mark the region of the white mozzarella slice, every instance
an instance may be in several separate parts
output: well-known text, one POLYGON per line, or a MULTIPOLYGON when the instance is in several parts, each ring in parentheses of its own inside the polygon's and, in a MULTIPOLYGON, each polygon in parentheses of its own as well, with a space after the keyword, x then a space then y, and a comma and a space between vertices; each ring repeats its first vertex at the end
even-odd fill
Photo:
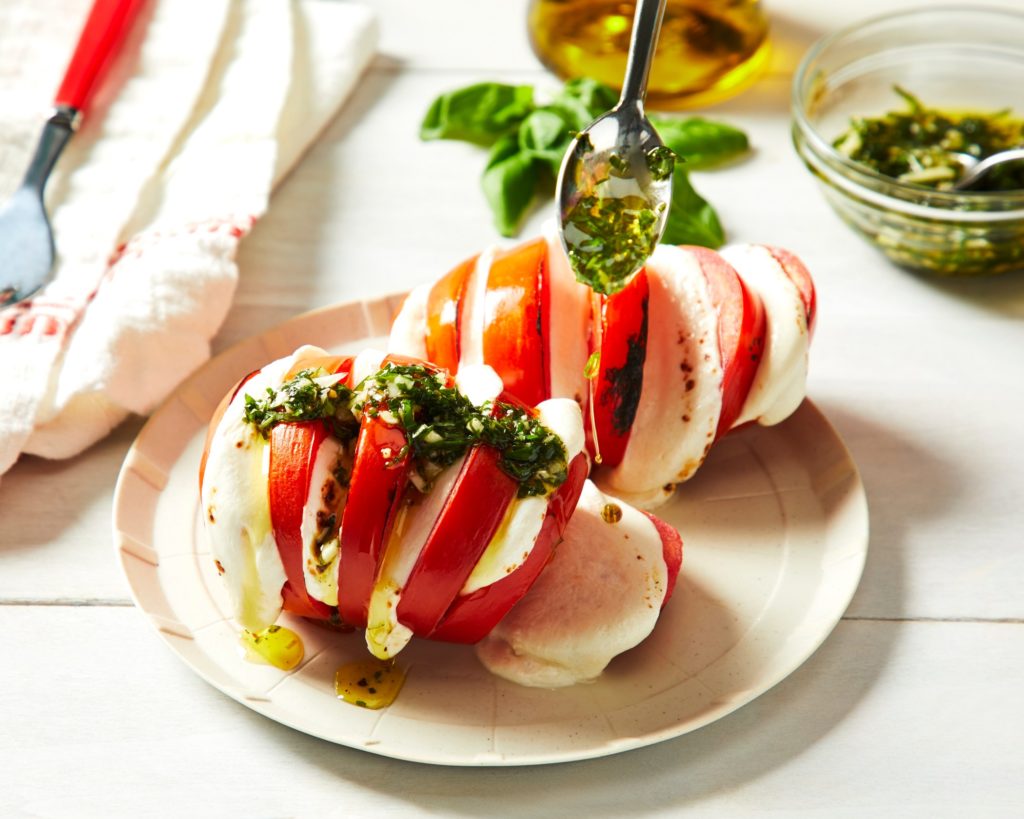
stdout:
POLYGON ((555 433, 561 440, 566 452, 567 463, 571 463, 574 458, 583 451, 585 444, 582 415, 582 411, 576 402, 567 398, 554 398, 543 401, 537 405, 538 420, 548 429, 555 433))
POLYGON ((619 465, 599 472, 598 479, 603 489, 650 509, 670 496, 674 483, 688 479, 704 461, 715 435, 722 404, 722 371, 716 315, 698 258, 685 248, 659 245, 647 264, 649 287, 648 342, 643 372, 643 386, 627 448, 619 465))
POLYGON ((352 383, 355 387, 368 377, 375 374, 380 370, 386 354, 379 350, 370 348, 362 351, 355 357, 352 367, 352 383))
POLYGON ((431 285, 425 284, 415 288, 409 293, 392 325, 388 345, 388 352, 412 356, 423 360, 427 360, 426 339, 426 307, 431 285))
POLYGON ((498 530, 479 559, 460 591, 460 595, 465 595, 490 585, 518 569, 529 556, 546 517, 548 502, 547 498, 531 497, 513 500, 509 506, 498 530))
POLYGON ((475 364, 484 364, 483 345, 484 330, 486 318, 486 301, 489 272, 494 261, 502 252, 496 247, 491 247, 480 254, 464 285, 461 308, 461 319, 459 323, 459 366, 475 364))
POLYGON ((303 570, 306 589, 310 596, 330 606, 336 606, 338 601, 337 575, 339 555, 339 542, 336 534, 318 546, 317 539, 321 530, 332 515, 339 521, 347 495, 347 490, 339 484, 335 476, 336 468, 341 466, 351 473, 351 463, 343 463, 344 446, 333 437, 327 437, 321 444, 315 456, 308 496, 304 505, 300 534, 303 550, 303 570))
POLYGON ((661 540, 655 525, 638 510, 603 494, 588 481, 560 546, 532 588, 476 648, 478 658, 494 674, 524 686, 555 688, 595 679, 615 656, 635 646, 648 636, 656 624, 666 592, 668 576, 661 540), (621 510, 621 518, 612 524, 602 512, 609 503, 621 510))
POLYGON ((202 489, 203 509, 212 556, 218 563, 235 619, 249 631, 259 631, 274 623, 282 608, 281 590, 287 579, 272 532, 267 491, 269 450, 263 437, 244 419, 246 394, 263 397, 268 387, 277 388, 303 359, 328 355, 323 349, 306 346, 287 357, 270 363, 248 381, 229 404, 211 440, 202 489))
POLYGON ((398 621, 397 613, 403 590, 445 504, 465 462, 465 455, 442 472, 426 495, 410 491, 399 508, 369 601, 366 643, 371 653, 382 659, 393 657, 404 648, 414 634, 410 629, 398 621))
POLYGON ((546 341, 552 396, 573 399, 582 406, 587 395, 587 383, 584 373, 588 357, 591 314, 591 290, 576 280, 557 232, 554 221, 545 224, 544 233, 548 248, 549 337, 546 341))
POLYGON ((743 245, 724 248, 720 253, 737 271, 747 286, 761 298, 765 306, 767 329, 764 349, 749 393, 736 424, 756 421, 765 426, 779 423, 795 411, 805 397, 810 337, 808 331, 805 308, 797 288, 786 274, 784 268, 767 247, 756 245, 743 245))
MULTIPOLYGON (((549 496, 541 497, 517 498, 510 505, 499 529, 479 559, 459 593, 465 595, 496 582, 521 567, 531 553, 546 517, 549 496)), ((578 404, 570 399, 548 399, 537 406, 539 420, 562 440, 568 464, 582 451, 585 444, 581 411, 578 404)))
POLYGON ((461 367, 455 379, 458 390, 466 396, 474 405, 479 406, 489 401, 494 401, 501 393, 503 389, 502 380, 490 366, 482 364, 472 364, 461 367))

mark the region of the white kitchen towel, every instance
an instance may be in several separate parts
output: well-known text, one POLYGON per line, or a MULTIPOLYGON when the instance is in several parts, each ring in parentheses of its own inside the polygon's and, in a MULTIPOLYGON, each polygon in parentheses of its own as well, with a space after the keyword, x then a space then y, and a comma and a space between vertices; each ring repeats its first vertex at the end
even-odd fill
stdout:
MULTIPOLYGON (((80 132, 75 135, 46 193, 59 252, 56 280, 30 302, 0 310, 0 474, 8 469, 23 451, 55 458, 72 456, 101 437, 130 412, 146 413, 209 355, 209 342, 228 312, 238 274, 234 259, 238 243, 266 210, 271 191, 342 104, 375 51, 377 32, 372 13, 362 6, 317 0, 163 0, 151 3, 134 30, 80 132)), ((58 0, 19 0, 0 9, 0 43, 17 42, 25 53, 0 48, 0 119, 23 111, 28 98, 21 86, 41 49, 63 64, 77 30, 53 23, 45 8, 58 0)), ((0 194, 12 189, 21 170, 9 158, 0 160, 0 194)), ((11 132, 9 156, 26 153, 25 115, 11 132)))

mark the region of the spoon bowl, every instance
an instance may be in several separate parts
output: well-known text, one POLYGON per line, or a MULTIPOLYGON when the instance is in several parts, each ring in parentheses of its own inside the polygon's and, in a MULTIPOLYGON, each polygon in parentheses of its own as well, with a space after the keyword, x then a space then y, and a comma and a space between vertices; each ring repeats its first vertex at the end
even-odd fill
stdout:
POLYGON ((568 149, 559 174, 556 194, 560 215, 560 236, 577 278, 600 293, 611 294, 623 288, 642 267, 664 232, 671 201, 671 180, 674 156, 665 146, 645 114, 643 105, 650 66, 660 27, 666 0, 640 0, 637 5, 623 91, 618 104, 579 134, 568 149))

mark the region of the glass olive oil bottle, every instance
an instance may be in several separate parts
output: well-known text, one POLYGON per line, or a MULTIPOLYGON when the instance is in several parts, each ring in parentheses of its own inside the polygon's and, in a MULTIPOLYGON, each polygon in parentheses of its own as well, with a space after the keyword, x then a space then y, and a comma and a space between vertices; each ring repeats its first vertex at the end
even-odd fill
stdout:
MULTIPOLYGON (((768 24, 759 0, 668 0, 649 82, 647 99, 650 107, 666 109, 705 105, 732 96, 758 77, 769 57, 768 24)), ((528 27, 533 48, 543 64, 563 79, 580 76, 590 76, 618 89, 622 86, 636 0, 530 0, 528 27)))

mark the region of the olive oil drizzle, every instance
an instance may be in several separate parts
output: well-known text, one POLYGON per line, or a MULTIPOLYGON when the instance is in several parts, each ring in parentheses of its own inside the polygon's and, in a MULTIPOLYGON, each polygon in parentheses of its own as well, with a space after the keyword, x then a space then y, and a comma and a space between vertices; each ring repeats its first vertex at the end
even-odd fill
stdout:
POLYGON ((258 632, 243 631, 240 636, 240 641, 245 651, 245 658, 251 662, 268 664, 285 671, 290 671, 300 664, 304 656, 304 646, 299 635, 290 629, 277 625, 273 625, 258 632))
POLYGON ((395 664, 394 660, 380 660, 373 657, 345 664, 338 668, 335 674, 335 690, 338 698, 354 705, 372 710, 383 708, 392 704, 403 686, 407 672, 395 664))

